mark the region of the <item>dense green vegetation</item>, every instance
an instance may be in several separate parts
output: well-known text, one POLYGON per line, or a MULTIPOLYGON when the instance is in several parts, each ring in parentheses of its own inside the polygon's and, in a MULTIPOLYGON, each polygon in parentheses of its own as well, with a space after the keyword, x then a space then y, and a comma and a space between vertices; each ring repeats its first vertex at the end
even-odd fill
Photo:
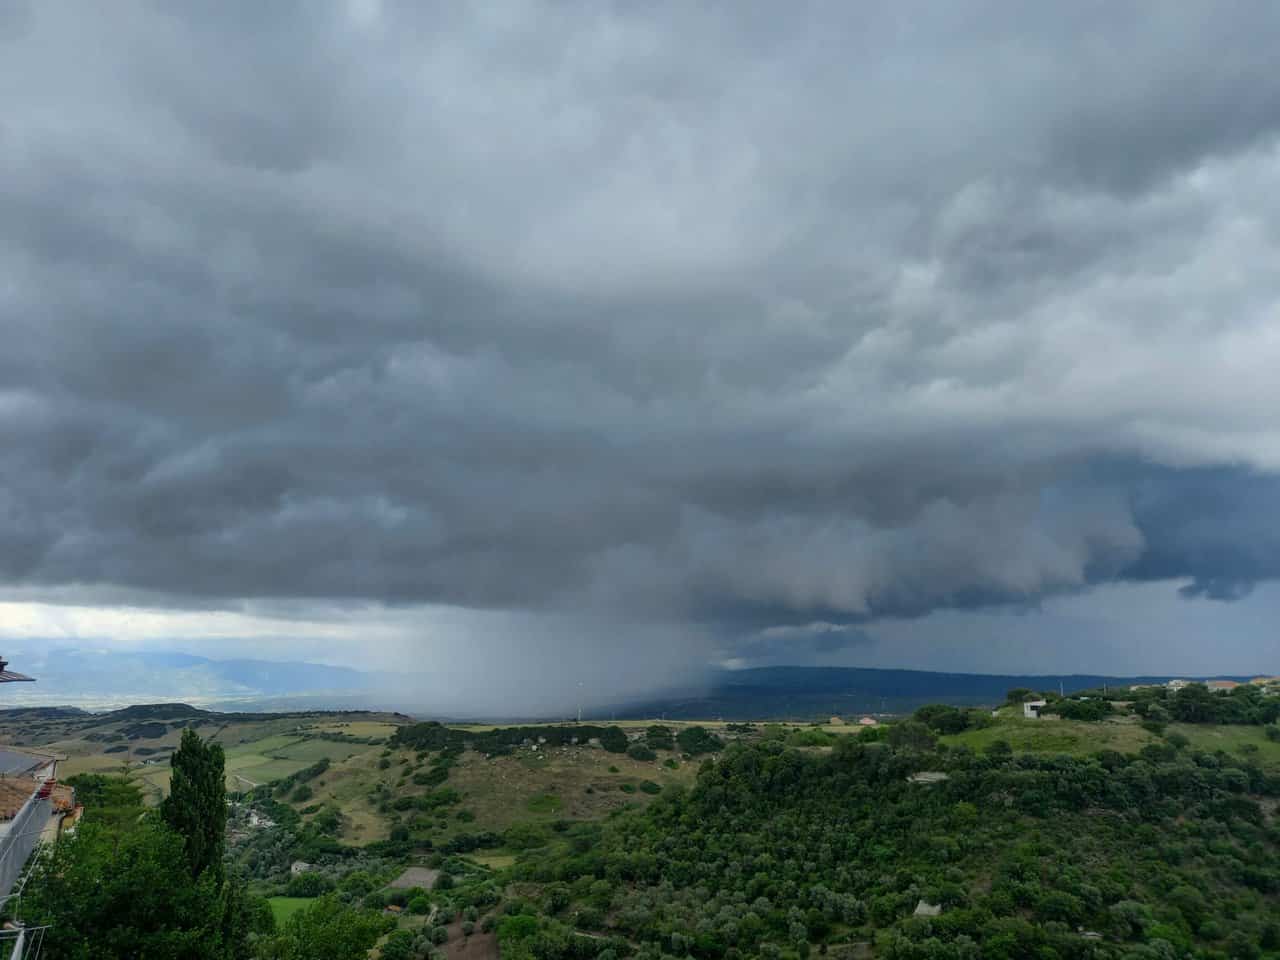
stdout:
POLYGON ((1090 758, 985 755, 945 748, 930 752, 845 739, 828 755, 805 754, 770 742, 733 748, 720 763, 705 765, 695 788, 600 826, 581 825, 520 863, 519 876, 542 885, 540 917, 505 932, 504 955, 547 960, 596 954, 570 932, 575 927, 617 935, 607 948, 649 957, 725 958, 794 955, 864 941, 889 958, 1254 957, 1280 949, 1280 833, 1257 798, 1280 795, 1280 779, 1226 756, 1161 749, 1133 758, 1110 752, 1090 758), (908 782, 908 774, 923 768, 947 773, 949 780, 926 785, 908 782), (921 901, 943 908, 936 918, 912 916, 921 901))
POLYGON ((220 885, 223 878, 223 854, 225 847, 225 829, 227 816, 225 790, 225 758, 221 745, 203 741, 198 734, 187 728, 183 733, 178 751, 173 755, 170 794, 160 806, 161 816, 177 835, 183 838, 185 855, 194 879, 209 871, 213 883, 220 885))
POLYGON ((442 960, 467 944, 483 959, 497 941, 506 960, 802 960, 812 954, 855 958, 1242 958, 1280 957, 1280 730, 1271 719, 1273 697, 1196 691, 1142 693, 1131 710, 1110 691, 1086 698, 1049 696, 1048 720, 1023 720, 1020 703, 1041 695, 1016 689, 1000 711, 927 704, 909 718, 864 729, 821 724, 613 727, 584 724, 480 730, 414 723, 352 762, 298 752, 310 764, 224 801, 222 751, 186 729, 172 761, 173 791, 159 810, 145 811, 137 787, 122 778, 89 774, 74 781, 89 813, 77 836, 58 844, 26 890, 24 920, 55 922, 45 956, 357 960, 375 947, 382 960, 442 960), (387 819, 390 838, 354 843, 352 824, 362 808, 387 819), (391 884, 408 865, 441 871, 434 890, 391 884), (1229 726, 1177 717, 1233 716, 1229 726))
POLYGON ((69 779, 88 812, 75 835, 61 838, 46 856, 38 857, 20 903, 20 918, 29 926, 47 925, 42 954, 57 960, 112 960, 143 957, 155 960, 360 960, 390 923, 372 909, 322 897, 298 912, 277 932, 271 908, 264 899, 251 895, 243 878, 227 874, 224 854, 227 813, 222 748, 187 730, 173 761, 173 791, 158 811, 144 808, 140 788, 125 778, 91 774, 69 779))
POLYGON ((175 791, 161 813, 144 810, 140 789, 124 779, 97 775, 69 780, 92 811, 73 837, 61 838, 48 856, 37 861, 21 902, 21 919, 31 926, 50 924, 43 943, 46 956, 79 960, 108 960, 130 957, 238 960, 249 955, 253 938, 271 928, 271 916, 264 903, 248 896, 242 883, 224 878, 222 857, 225 804, 221 750, 187 730, 180 753, 175 756, 175 791))
POLYGON ((501 755, 524 743, 544 743, 551 746, 598 741, 603 748, 612 752, 624 752, 628 745, 626 733, 618 726, 570 725, 506 727, 478 731, 445 726, 437 722, 428 722, 401 727, 391 738, 390 745, 424 751, 473 749, 488 756, 501 755))
MULTIPOLYGON (((1173 692, 1164 687, 1149 687, 1123 693, 1124 697, 1133 701, 1133 712, 1153 720, 1187 723, 1239 724, 1260 725, 1272 724, 1280 720, 1280 697, 1266 695, 1257 685, 1243 684, 1227 692, 1215 693, 1203 685, 1192 683, 1173 692)), ((1114 699, 1122 694, 1112 693, 1114 699)))

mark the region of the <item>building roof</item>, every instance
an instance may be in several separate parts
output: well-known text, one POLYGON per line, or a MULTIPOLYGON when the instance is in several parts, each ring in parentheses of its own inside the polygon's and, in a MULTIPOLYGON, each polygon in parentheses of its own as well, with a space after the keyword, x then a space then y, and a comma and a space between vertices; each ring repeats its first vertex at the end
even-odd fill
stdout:
POLYGON ((70 812, 76 807, 74 789, 66 784, 59 783, 52 786, 51 790, 52 806, 56 812, 70 812))
POLYGON ((0 777, 0 821, 12 820, 35 791, 35 784, 29 780, 15 780, 10 778, 0 777))
POLYGON ((35 755, 26 753, 6 747, 0 747, 0 777, 12 777, 31 773, 53 762, 53 758, 46 756, 35 755))
POLYGON ((0 656, 0 682, 34 682, 34 678, 17 672, 7 670, 8 662, 0 656))

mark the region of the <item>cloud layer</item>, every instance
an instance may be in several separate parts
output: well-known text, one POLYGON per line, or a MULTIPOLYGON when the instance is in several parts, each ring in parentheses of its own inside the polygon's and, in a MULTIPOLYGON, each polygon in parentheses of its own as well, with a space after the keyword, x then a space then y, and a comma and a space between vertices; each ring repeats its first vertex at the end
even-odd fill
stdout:
POLYGON ((860 622, 949 608, 1024 603, 1106 581, 1188 579, 1187 594, 1230 600, 1280 571, 1280 75, 1273 62, 1280 10, 1263 5, 902 6, 605 6, 506 4, 451 10, 363 2, 346 4, 220 4, 198 11, 141 3, 106 8, 8 5, 0 36, 0 422, 0 583, 10 590, 115 591, 182 607, 300 599, 444 605, 748 633, 772 626, 860 622))

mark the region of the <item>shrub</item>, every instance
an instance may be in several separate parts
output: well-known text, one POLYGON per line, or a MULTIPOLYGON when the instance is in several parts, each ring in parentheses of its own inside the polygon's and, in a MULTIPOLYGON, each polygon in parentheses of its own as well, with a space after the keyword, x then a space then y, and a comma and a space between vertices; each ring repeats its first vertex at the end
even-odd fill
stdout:
POLYGON ((676 739, 681 750, 691 756, 720 751, 724 745, 722 741, 701 726, 696 725, 682 729, 676 739))
POLYGON ((650 725, 646 731, 646 741, 648 746, 655 750, 675 750, 675 740, 671 729, 661 725, 650 725))
POLYGON ((396 930, 391 933, 383 943, 380 949, 380 957, 384 960, 414 960, 415 955, 413 934, 407 930, 396 930))
POLYGON ((319 872, 311 871, 292 877, 286 887, 286 896, 311 898, 320 896, 332 890, 334 885, 330 879, 319 872))
POLYGON ((654 750, 642 743, 636 743, 629 746, 626 752, 629 757, 638 761, 652 761, 656 759, 656 754, 654 750))
POLYGON ((407 906, 409 912, 419 915, 424 915, 430 911, 430 904, 428 900, 425 896, 417 896, 410 900, 407 906))
POLYGON ((610 752, 621 753, 626 751, 628 747, 628 742, 625 732, 617 726, 605 727, 600 736, 601 747, 610 752))

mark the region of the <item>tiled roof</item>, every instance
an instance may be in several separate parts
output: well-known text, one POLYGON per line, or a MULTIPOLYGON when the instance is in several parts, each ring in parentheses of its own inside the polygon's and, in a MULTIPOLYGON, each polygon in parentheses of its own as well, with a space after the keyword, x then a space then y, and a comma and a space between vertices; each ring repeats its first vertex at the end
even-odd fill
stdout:
POLYGON ((35 791, 37 785, 34 781, 27 779, 13 779, 0 777, 0 821, 6 821, 14 818, 35 791))
POLYGON ((73 809, 75 805, 73 788, 66 784, 58 783, 52 787, 51 795, 52 797, 52 806, 55 811, 69 811, 73 809))
POLYGON ((0 747, 0 776, 13 776, 34 771, 52 762, 51 757, 32 754, 6 747, 0 747))

